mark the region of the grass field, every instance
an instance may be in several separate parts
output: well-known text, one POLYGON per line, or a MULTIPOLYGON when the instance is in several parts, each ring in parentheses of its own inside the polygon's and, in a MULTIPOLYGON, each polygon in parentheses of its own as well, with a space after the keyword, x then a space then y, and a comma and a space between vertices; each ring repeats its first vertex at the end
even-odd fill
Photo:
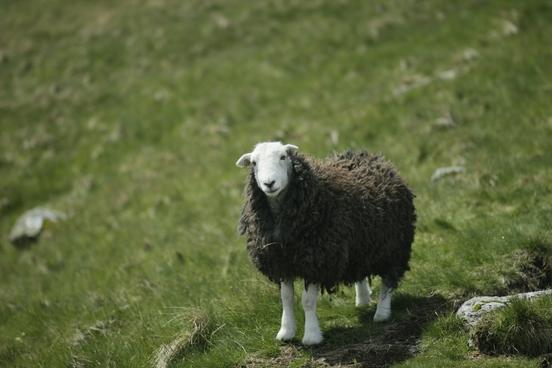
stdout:
POLYGON ((171 367, 321 367, 325 365, 427 367, 537 367, 540 358, 481 355, 468 346, 469 333, 453 315, 458 304, 476 294, 505 294, 517 287, 520 249, 552 245, 552 4, 548 1, 330 1, 156 0, 142 1, 0 0, 0 367, 150 367, 159 348, 200 325, 201 335, 172 363, 171 367), (233 163, 256 142, 274 139, 296 144, 305 153, 321 156, 350 147, 380 152, 393 161, 417 194, 418 225, 410 270, 396 294, 393 320, 385 325, 370 322, 376 305, 356 309, 350 287, 319 301, 319 314, 326 343, 316 348, 303 348, 298 341, 281 345, 274 338, 280 324, 279 290, 253 268, 236 230, 246 172, 238 170, 233 163), (68 220, 46 226, 38 242, 27 249, 18 249, 8 242, 9 231, 21 212, 44 205, 69 214, 68 220), (463 165, 466 172, 434 182, 429 179, 438 167, 463 165))

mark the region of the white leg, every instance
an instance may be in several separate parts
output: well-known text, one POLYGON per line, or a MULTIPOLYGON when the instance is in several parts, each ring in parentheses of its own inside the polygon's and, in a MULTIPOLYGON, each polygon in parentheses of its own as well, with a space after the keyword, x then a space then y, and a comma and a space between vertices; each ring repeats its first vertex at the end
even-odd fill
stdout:
POLYGON ((374 318, 374 322, 380 322, 385 321, 389 319, 391 315, 391 309, 392 289, 387 286, 382 282, 380 294, 379 296, 379 300, 374 318))
POLYGON ((319 325, 318 319, 316 313, 317 298, 319 293, 319 285, 315 284, 309 284, 306 290, 303 291, 302 302, 305 314, 305 326, 304 335, 302 341, 303 345, 312 345, 319 344, 323 339, 319 325))
POLYGON ((291 340, 295 335, 296 331, 296 323, 294 313, 294 290, 292 281, 285 281, 281 283, 281 298, 283 309, 281 323, 281 327, 276 337, 279 340, 283 341, 287 340, 291 340))
POLYGON ((368 305, 370 303, 371 299, 371 290, 368 281, 365 279, 363 280, 355 283, 355 305, 358 306, 368 305))

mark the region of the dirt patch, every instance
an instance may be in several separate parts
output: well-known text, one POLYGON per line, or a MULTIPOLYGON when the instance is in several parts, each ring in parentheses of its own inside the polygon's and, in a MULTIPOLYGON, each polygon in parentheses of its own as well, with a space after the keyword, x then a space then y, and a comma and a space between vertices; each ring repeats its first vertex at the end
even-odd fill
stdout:
POLYGON ((331 366, 348 366, 372 368, 387 367, 410 358, 418 352, 418 346, 422 331, 428 324, 442 314, 452 311, 454 307, 453 303, 437 295, 423 298, 408 296, 398 296, 395 302, 396 319, 384 325, 382 334, 369 335, 372 313, 367 313, 361 320, 364 324, 359 328, 353 328, 346 332, 341 329, 336 329, 325 332, 329 336, 338 334, 326 344, 313 350, 314 357, 327 363, 331 366), (350 341, 347 336, 357 339, 355 336, 365 336, 358 342, 350 341), (343 339, 338 335, 343 334, 343 339))
POLYGON ((403 361, 412 356, 418 351, 417 345, 418 343, 418 337, 408 337, 402 340, 391 341, 388 337, 382 337, 371 339, 362 343, 345 346, 323 353, 321 360, 329 364, 329 367, 341 366, 352 367, 368 367, 372 368, 386 367, 398 362, 403 361))
POLYGON ((322 345, 312 348, 303 347, 298 343, 291 343, 282 347, 279 355, 273 358, 249 357, 241 368, 288 367, 292 361, 298 366, 305 368, 376 368, 387 367, 407 359, 415 355, 419 350, 418 346, 423 329, 440 315, 453 311, 455 306, 453 302, 449 301, 438 295, 427 297, 415 297, 407 295, 398 295, 394 302, 394 308, 395 316, 391 322, 376 325, 372 320, 374 308, 364 309, 359 309, 359 319, 361 323, 359 327, 335 327, 324 331, 325 341, 322 345), (308 352, 311 358, 306 358, 303 364, 296 361, 301 355, 302 350, 308 352))
MULTIPOLYGON (((286 368, 290 366, 291 362, 295 360, 300 354, 300 347, 292 345, 281 346, 280 355, 270 358, 266 358, 255 356, 249 357, 240 368, 286 368)), ((309 359, 307 358, 305 362, 300 366, 303 368, 327 368, 331 366, 321 360, 309 359)))

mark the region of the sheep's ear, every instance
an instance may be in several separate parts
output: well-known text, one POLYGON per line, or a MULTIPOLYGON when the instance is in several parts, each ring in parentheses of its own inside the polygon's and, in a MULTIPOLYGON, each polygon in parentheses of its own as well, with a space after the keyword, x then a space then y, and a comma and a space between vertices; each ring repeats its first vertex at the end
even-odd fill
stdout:
POLYGON ((236 166, 243 168, 249 166, 251 162, 251 153, 246 153, 240 157, 236 163, 236 166))
POLYGON ((291 155, 292 154, 296 154, 298 151, 298 147, 296 146, 291 144, 287 144, 286 146, 285 144, 285 149, 287 153, 291 155))

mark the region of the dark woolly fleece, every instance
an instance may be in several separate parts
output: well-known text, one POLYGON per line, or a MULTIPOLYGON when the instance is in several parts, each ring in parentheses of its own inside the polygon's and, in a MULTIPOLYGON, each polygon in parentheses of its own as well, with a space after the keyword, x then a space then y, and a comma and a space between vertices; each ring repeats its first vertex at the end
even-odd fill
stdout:
POLYGON ((251 168, 245 192, 245 203, 240 221, 239 232, 246 235, 248 251, 256 267, 274 283, 287 279, 303 278, 306 284, 319 283, 327 292, 333 292, 340 283, 350 284, 372 275, 379 275, 389 287, 395 288, 407 270, 414 236, 416 216, 413 201, 414 195, 389 162, 381 156, 362 152, 348 151, 320 161, 298 154, 291 156, 293 173, 287 189, 282 194, 280 212, 273 214, 265 195, 257 185, 251 168))

